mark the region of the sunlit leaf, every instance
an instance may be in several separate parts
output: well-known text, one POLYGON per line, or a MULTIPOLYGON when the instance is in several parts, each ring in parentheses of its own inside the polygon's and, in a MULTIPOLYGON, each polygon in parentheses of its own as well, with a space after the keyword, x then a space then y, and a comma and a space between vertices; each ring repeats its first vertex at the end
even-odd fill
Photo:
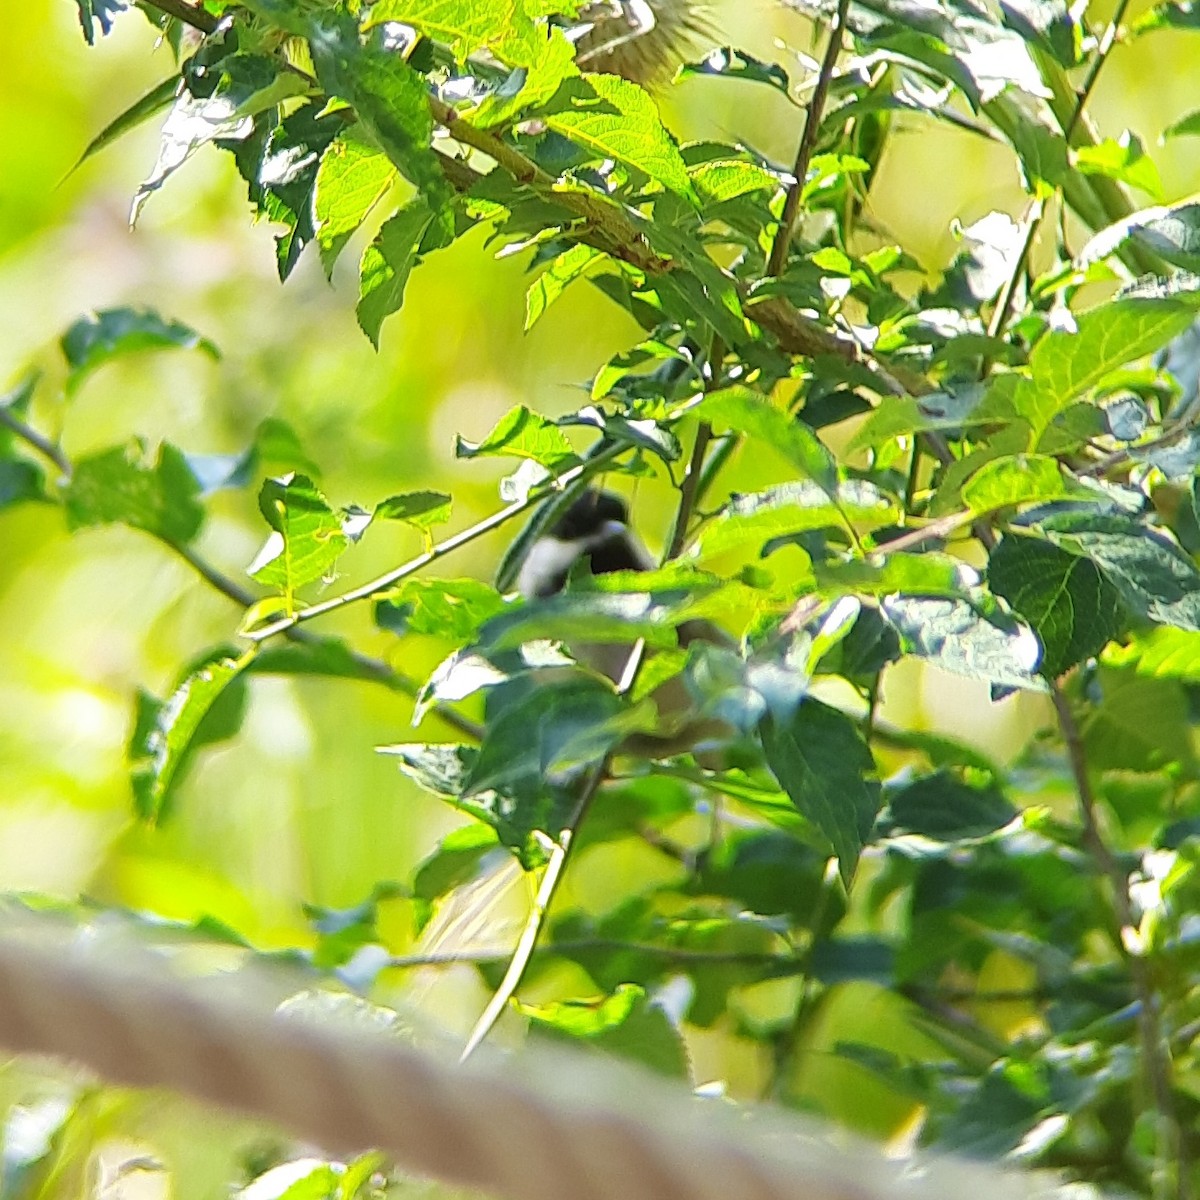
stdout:
POLYGON ((604 1053, 632 1060, 660 1074, 682 1079, 688 1077, 689 1059, 681 1033, 671 1022, 662 1008, 649 1001, 643 988, 630 984, 621 984, 612 995, 592 1000, 570 1000, 540 1005, 522 1005, 520 1011, 529 1018, 533 1029, 544 1036, 553 1036, 576 1047, 591 1047, 604 1053))
MULTIPOLYGON (((158 822, 164 818, 185 762, 199 741, 203 723, 251 661, 251 655, 236 658, 222 655, 197 667, 183 681, 165 703, 144 706, 130 743, 131 779, 138 813, 145 821, 158 822)), ((240 701, 232 720, 232 726, 209 734, 208 741, 230 736, 240 723, 240 701)))
POLYGON ((559 470, 579 461, 567 439, 557 425, 522 405, 517 405, 501 418, 486 437, 478 443, 471 443, 460 436, 456 439, 455 452, 458 457, 468 459, 482 456, 505 455, 529 458, 552 470, 559 470))
POLYGON ((313 208, 321 260, 328 277, 346 243, 398 177, 392 162, 354 128, 339 135, 321 158, 316 175, 313 208))
POLYGON ((612 159, 637 169, 667 189, 698 205, 699 200, 677 146, 663 126, 653 101, 643 89, 614 75, 591 75, 566 82, 556 95, 552 104, 539 112, 539 117, 551 129, 567 137, 600 160, 612 159))
POLYGON ((290 475, 265 481, 259 494, 259 507, 273 531, 253 562, 247 569, 254 578, 289 595, 296 589, 325 575, 348 546, 348 539, 337 516, 329 507, 324 497, 306 475, 290 475))

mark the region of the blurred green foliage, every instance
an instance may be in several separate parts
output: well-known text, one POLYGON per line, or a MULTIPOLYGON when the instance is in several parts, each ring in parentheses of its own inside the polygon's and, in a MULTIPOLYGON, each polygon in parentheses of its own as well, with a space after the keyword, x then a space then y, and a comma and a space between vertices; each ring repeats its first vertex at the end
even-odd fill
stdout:
MULTIPOLYGON (((335 6, 252 0, 218 31, 219 0, 197 9, 197 28, 79 0, 90 50, 67 0, 38 0, 7 16, 0 52, 0 300, 5 314, 0 485, 0 889, 92 919, 103 912, 241 957, 277 951, 385 1004, 416 1005, 464 1036, 502 977, 536 870, 568 865, 503 1036, 543 1035, 816 1112, 877 1136, 1054 1169, 1065 1178, 1144 1194, 1191 1194, 1196 1097, 1190 934, 1197 815, 1193 709, 1200 630, 1195 415, 1197 256, 1191 69, 1196 34, 1186 5, 1075 12, 1054 4, 900 10, 850 7, 848 45, 798 182, 789 176, 831 10, 728 5, 714 15, 724 50, 698 57, 659 100, 617 75, 578 76, 566 38, 533 17, 577 5, 463 6, 457 26, 422 3, 381 0, 357 23, 335 6), (618 480, 663 568, 652 574, 575 579, 565 594, 521 607, 489 584, 524 513, 527 542, 562 513, 548 478, 618 480), (739 732, 719 771, 702 755, 625 751, 654 727, 644 698, 680 669, 710 715, 739 732), (622 645, 643 637, 652 652, 625 697, 592 671, 533 675, 516 656, 524 644, 579 637, 622 645), (701 618, 721 621, 741 642, 676 650, 673 629, 701 618), (777 232, 789 190, 802 213, 792 242, 777 232), (421 966, 426 953, 459 955, 455 970, 421 966)), ((378 1162, 291 1164, 284 1136, 216 1126, 201 1153, 138 1097, 10 1067, 4 1194, 65 1195, 94 1150, 132 1137, 197 1194, 257 1176, 269 1194, 352 1195, 385 1187, 378 1162)), ((122 1170, 159 1171, 130 1152, 122 1170)))

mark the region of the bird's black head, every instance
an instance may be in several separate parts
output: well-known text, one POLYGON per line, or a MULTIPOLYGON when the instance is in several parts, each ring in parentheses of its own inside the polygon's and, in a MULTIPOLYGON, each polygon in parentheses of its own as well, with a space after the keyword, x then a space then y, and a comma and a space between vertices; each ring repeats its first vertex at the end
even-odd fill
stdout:
POLYGON ((563 541, 575 541, 589 538, 598 533, 610 522, 628 523, 628 509, 623 499, 614 493, 588 488, 569 507, 552 528, 552 535, 563 541))

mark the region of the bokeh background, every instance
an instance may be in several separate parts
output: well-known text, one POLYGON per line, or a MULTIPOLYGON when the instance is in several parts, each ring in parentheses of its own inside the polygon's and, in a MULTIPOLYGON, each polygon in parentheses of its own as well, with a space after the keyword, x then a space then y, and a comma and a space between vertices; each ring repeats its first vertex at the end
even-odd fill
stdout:
MULTIPOLYGON (((579 406, 585 382, 607 358, 640 338, 631 320, 586 284, 571 289, 530 334, 523 333, 524 261, 493 259, 481 236, 469 237, 416 270, 402 313, 386 322, 378 354, 355 326, 354 246, 329 286, 313 255, 280 287, 269 225, 251 223, 244 188, 227 155, 205 148, 150 199, 135 230, 128 229, 130 199, 156 158, 157 120, 72 170, 88 141, 132 101, 172 72, 170 52, 136 11, 91 50, 83 42, 71 0, 25 0, 5 11, 0 65, 0 388, 42 371, 33 421, 77 457, 138 435, 198 453, 241 452, 263 418, 282 417, 296 430, 332 503, 370 505, 395 492, 429 485, 454 491, 456 528, 494 510, 501 465, 455 461, 454 434, 477 438, 518 401, 554 414, 579 406), (68 401, 57 337, 83 312, 119 305, 148 306, 193 326, 221 347, 220 360, 178 350, 127 358, 101 369, 68 401)), ((183 920, 216 916, 260 946, 306 945, 311 935, 301 905, 354 905, 382 881, 402 880, 456 818, 408 785, 374 746, 412 738, 405 700, 370 684, 258 678, 242 735, 200 756, 167 823, 150 830, 133 821, 124 758, 137 688, 164 695, 193 654, 234 634, 240 613, 149 537, 117 526, 68 535, 59 509, 29 504, 0 512, 0 889, 95 900, 183 920)), ((1019 217, 1026 202, 1010 154, 984 140, 909 117, 892 142, 869 204, 874 223, 935 273, 955 253, 955 229, 998 209, 1019 217)), ((1091 110, 1105 135, 1130 128, 1153 148, 1164 125, 1200 103, 1189 35, 1161 33, 1116 51, 1102 77, 1091 110)), ((990 704, 983 688, 906 666, 888 677, 885 717, 964 736, 1008 760, 1020 751, 1044 718, 1036 699, 990 704)), ((693 77, 663 95, 666 120, 679 137, 741 139, 785 165, 793 158, 802 113, 766 87, 693 77)), ((721 41, 784 63, 798 81, 814 49, 809 24, 766 0, 720 0, 712 6, 721 41)), ((265 534, 251 491, 218 496, 200 545, 207 557, 239 579, 265 534)), ((324 625, 419 677, 439 659, 442 647, 405 644, 403 658, 362 607, 324 625)), ((420 549, 414 534, 378 528, 341 561, 344 585, 367 579, 420 549)), ((1200 187, 1196 140, 1181 138, 1154 150, 1171 201, 1200 187)), ((443 565, 447 573, 490 577, 502 543, 484 539, 443 565)), ((641 521, 650 544, 662 535, 665 492, 648 483, 641 521)), ((587 898, 600 906, 619 893, 621 876, 647 867, 629 860, 587 898)), ((449 1023, 470 1023, 482 994, 472 982, 449 1023)), ((403 944, 405 913, 396 911, 396 941, 403 944)))

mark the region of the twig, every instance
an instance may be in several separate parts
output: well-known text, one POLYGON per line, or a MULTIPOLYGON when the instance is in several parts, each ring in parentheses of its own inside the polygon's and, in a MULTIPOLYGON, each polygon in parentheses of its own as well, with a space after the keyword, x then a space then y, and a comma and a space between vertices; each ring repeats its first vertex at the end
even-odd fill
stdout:
POLYGON ((216 30, 219 24, 219 19, 206 11, 186 2, 186 0, 137 0, 141 6, 152 8, 206 34, 210 34, 216 30))
POLYGON ((1115 942, 1127 965, 1139 1001, 1137 1019, 1143 1067, 1155 1109, 1158 1141, 1157 1170, 1154 1184, 1155 1196, 1181 1198, 1188 1194, 1186 1165, 1181 1161, 1182 1139, 1172 1093, 1170 1050, 1163 1036, 1160 1001, 1141 944, 1138 923, 1129 892, 1129 876, 1103 838, 1099 824, 1084 743, 1069 702, 1058 683, 1051 683, 1051 696, 1070 761, 1077 794, 1085 847, 1109 882, 1117 928, 1113 931, 1115 942))
POLYGON ((72 472, 72 464, 60 447, 56 443, 52 442, 15 415, 7 406, 0 405, 0 422, 16 435, 35 449, 56 466, 64 479, 70 479, 72 472))
POLYGON ((786 265, 788 250, 812 154, 815 147, 831 78, 842 47, 842 37, 847 17, 849 0, 839 0, 837 11, 831 26, 829 40, 812 95, 807 105, 806 118, 793 170, 793 181, 788 190, 782 215, 773 242, 767 265, 767 275, 779 276, 786 265))
POLYGON ((1081 119, 1099 75, 1115 43, 1130 0, 1118 0, 1118 4, 1108 25, 1098 44, 1096 53, 1078 96, 1074 111, 1070 120, 1063 132, 1065 137, 1069 141, 1081 119))
POLYGON ((359 601, 372 598, 387 590, 402 580, 497 528, 545 498, 547 487, 564 487, 583 477, 597 473, 602 467, 631 448, 625 443, 617 443, 600 452, 586 462, 572 468, 553 478, 542 488, 533 490, 523 499, 515 501, 464 530, 431 547, 420 555, 360 586, 299 610, 259 628, 246 631, 242 635, 257 643, 285 632, 299 624, 359 601))
MULTIPOLYGON (((998 298, 986 332, 991 339, 1000 337, 1007 323, 1022 274, 1025 272, 1044 209, 1043 203, 1040 199, 1033 202, 1025 218, 1025 228, 1022 244, 1009 275, 998 298)), ((985 367, 984 376, 990 372, 985 367)))

